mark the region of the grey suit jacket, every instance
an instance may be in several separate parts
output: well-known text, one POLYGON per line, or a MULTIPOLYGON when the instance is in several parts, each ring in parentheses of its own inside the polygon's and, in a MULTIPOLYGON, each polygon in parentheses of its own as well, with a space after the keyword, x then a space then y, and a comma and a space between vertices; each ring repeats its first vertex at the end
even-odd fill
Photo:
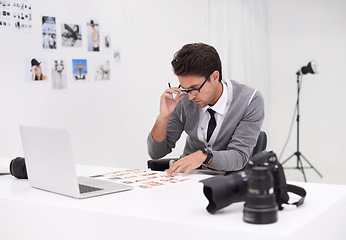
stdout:
POLYGON ((186 142, 182 157, 204 148, 208 148, 213 152, 213 157, 212 161, 208 167, 217 170, 233 171, 241 169, 245 166, 258 138, 264 118, 264 103, 263 98, 260 92, 250 87, 232 80, 222 79, 227 87, 230 104, 220 128, 220 131, 210 146, 207 142, 199 140, 197 131, 199 120, 199 107, 192 101, 186 97, 179 102, 175 110, 171 115, 168 123, 166 140, 159 142, 155 142, 150 132, 148 136, 147 143, 149 156, 154 159, 159 159, 170 153, 184 130, 187 134, 186 142))

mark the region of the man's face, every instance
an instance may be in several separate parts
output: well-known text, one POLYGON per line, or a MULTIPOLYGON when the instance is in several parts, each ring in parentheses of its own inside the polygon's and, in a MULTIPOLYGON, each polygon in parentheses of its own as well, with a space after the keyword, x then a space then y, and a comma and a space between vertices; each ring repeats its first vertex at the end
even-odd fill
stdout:
MULTIPOLYGON (((210 105, 210 106, 214 105, 221 95, 222 91, 222 84, 218 80, 218 72, 214 72, 204 84, 200 90, 200 91, 195 90, 188 93, 188 98, 196 104, 201 108, 206 107, 204 106, 210 105)), ((203 83, 207 78, 200 76, 196 76, 178 76, 181 88, 186 90, 199 89, 203 83)))

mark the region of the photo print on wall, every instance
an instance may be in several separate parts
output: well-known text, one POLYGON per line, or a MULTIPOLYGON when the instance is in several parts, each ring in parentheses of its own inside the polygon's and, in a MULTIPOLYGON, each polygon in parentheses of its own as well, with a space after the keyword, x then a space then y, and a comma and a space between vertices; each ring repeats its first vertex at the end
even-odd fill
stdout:
POLYGON ((87 70, 87 60, 85 59, 73 59, 72 62, 73 68, 72 66, 73 72, 73 79, 77 81, 82 80, 86 80, 87 78, 88 71, 87 70))
POLYGON ((105 49, 109 49, 111 46, 111 36, 109 34, 105 34, 104 41, 104 45, 105 49))
POLYGON ((0 0, 0 30, 11 30, 25 32, 30 32, 32 28, 32 9, 30 1, 22 0, 0 0))
POLYGON ((100 50, 100 43, 99 28, 99 24, 96 20, 92 20, 92 19, 88 22, 87 23, 87 29, 88 47, 88 51, 95 52, 99 52, 100 50))
POLYGON ((48 79, 47 74, 46 61, 38 58, 31 58, 30 60, 26 61, 26 65, 29 66, 30 66, 29 69, 28 80, 31 81, 35 82, 38 81, 44 81, 48 79))
POLYGON ((120 58, 120 50, 118 49, 116 50, 114 50, 113 55, 114 63, 116 64, 120 64, 121 59, 120 58))
POLYGON ((66 90, 67 88, 67 77, 65 65, 66 65, 66 61, 62 59, 54 59, 52 62, 52 89, 55 90, 66 90))
POLYGON ((12 12, 12 6, 10 2, 4 1, 0 1, 0 29, 3 30, 10 30, 12 27, 12 16, 11 18, 12 12))
POLYGON ((42 19, 42 32, 43 48, 46 49, 56 49, 56 22, 55 17, 43 16, 42 19))
POLYGON ((95 76, 95 80, 110 80, 110 75, 109 60, 98 60, 95 64, 95 73, 94 71, 95 76))
POLYGON ((82 47, 82 41, 81 26, 77 24, 62 24, 61 26, 61 30, 62 46, 65 47, 82 47))

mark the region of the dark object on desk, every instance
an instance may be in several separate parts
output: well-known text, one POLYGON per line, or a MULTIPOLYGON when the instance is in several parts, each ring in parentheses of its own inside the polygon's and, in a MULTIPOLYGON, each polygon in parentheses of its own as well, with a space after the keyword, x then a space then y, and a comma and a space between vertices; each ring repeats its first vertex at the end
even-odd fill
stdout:
POLYGON ((249 179, 252 175, 253 170, 257 167, 266 168, 272 175, 276 203, 280 211, 283 209, 282 204, 289 204, 299 206, 303 203, 307 192, 302 188, 294 185, 287 184, 286 181, 283 169, 277 158, 275 153, 271 151, 264 151, 257 154, 250 159, 249 163, 243 171, 238 172, 225 176, 219 176, 200 181, 205 185, 203 191, 209 202, 207 209, 208 213, 213 213, 235 202, 246 201, 245 206, 249 206, 248 200, 251 200, 252 216, 249 216, 248 208, 244 214, 244 221, 254 223, 269 223, 269 220, 274 221, 275 215, 273 212, 272 206, 266 207, 269 199, 273 197, 268 194, 272 189, 268 189, 268 183, 264 182, 253 185, 249 184, 249 179), (288 203, 289 199, 288 191, 301 196, 299 201, 292 203, 288 203), (258 198, 268 199, 263 201, 252 201, 256 193, 258 198), (255 203, 257 206, 258 211, 253 211, 255 203), (262 191, 266 189, 268 192, 262 191))
POLYGON ((27 171, 26 170, 25 159, 22 157, 17 157, 11 161, 9 167, 11 175, 19 179, 28 179, 27 171))
MULTIPOLYGON (((166 158, 162 159, 152 159, 147 161, 147 165, 149 169, 157 171, 163 171, 170 168, 170 161, 175 161, 179 159, 180 158, 166 158)), ((265 132, 263 131, 261 131, 258 137, 256 145, 253 150, 252 155, 252 156, 259 152, 264 151, 262 150, 266 149, 267 141, 267 136, 265 132)))
POLYGON ((147 167, 152 170, 157 171, 164 171, 170 167, 170 163, 171 161, 175 161, 179 159, 180 158, 166 158, 164 159, 148 160, 147 163, 147 167))
POLYGON ((243 213, 243 220, 246 222, 256 224, 267 224, 276 222, 278 218, 278 206, 276 202, 274 191, 274 184, 273 177, 268 167, 260 166, 254 166, 251 171, 249 175, 247 193, 243 213))

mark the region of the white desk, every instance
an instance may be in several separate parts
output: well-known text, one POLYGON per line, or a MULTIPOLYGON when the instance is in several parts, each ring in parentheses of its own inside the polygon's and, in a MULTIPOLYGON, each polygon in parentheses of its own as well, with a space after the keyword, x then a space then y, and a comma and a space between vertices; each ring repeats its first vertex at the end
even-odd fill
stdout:
MULTIPOLYGON (((192 181, 170 186, 150 189, 135 189, 130 191, 81 200, 71 198, 31 188, 27 180, 19 180, 9 175, 0 177, 0 239, 97 239, 186 239, 190 240, 241 239, 271 240, 286 239, 345 239, 346 231, 344 220, 346 213, 346 186, 302 183, 297 183, 306 189, 307 196, 304 204, 298 208, 287 206, 278 215, 278 222, 267 225, 254 225, 243 222, 242 217, 243 203, 233 204, 221 210, 217 214, 211 215, 205 209, 208 202, 203 193, 203 185, 197 181, 192 181)), ((77 169, 79 175, 90 175, 109 172, 115 169, 110 168, 85 166, 79 165, 77 169)), ((8 159, 0 159, 0 166, 8 167, 8 159)))

